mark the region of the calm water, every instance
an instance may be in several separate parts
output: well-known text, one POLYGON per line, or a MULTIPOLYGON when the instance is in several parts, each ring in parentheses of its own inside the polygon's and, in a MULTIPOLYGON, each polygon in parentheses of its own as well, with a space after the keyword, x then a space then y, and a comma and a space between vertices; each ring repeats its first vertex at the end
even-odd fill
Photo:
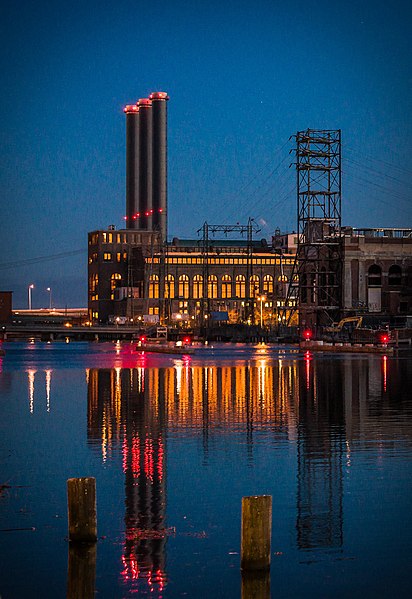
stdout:
POLYGON ((98 598, 149 597, 156 598, 241 597, 239 562, 241 497, 245 495, 270 494, 273 498, 271 597, 409 597, 412 544, 412 353, 403 351, 398 357, 373 355, 314 355, 271 347, 218 347, 205 349, 199 356, 177 357, 134 353, 130 344, 9 344, 0 364, 0 483, 10 485, 0 495, 0 597, 6 599, 25 597, 65 597, 68 583, 75 586, 79 580, 68 580, 66 481, 69 477, 94 476, 97 482, 98 538, 95 574, 89 571, 98 598))

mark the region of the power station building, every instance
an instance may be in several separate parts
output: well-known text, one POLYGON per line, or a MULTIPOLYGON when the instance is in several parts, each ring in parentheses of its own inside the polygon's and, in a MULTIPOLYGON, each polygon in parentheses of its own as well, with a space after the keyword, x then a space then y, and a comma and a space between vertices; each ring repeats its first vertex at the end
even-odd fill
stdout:
POLYGON ((294 253, 279 252, 264 239, 255 240, 257 229, 251 220, 245 225, 211 225, 204 223, 199 238, 191 240, 174 238, 170 243, 167 239, 167 107, 168 95, 164 92, 154 92, 147 98, 139 100, 136 105, 127 105, 124 110, 126 117, 126 228, 117 231, 113 225, 106 230, 92 231, 88 237, 88 304, 90 321, 94 323, 115 322, 143 322, 156 323, 187 322, 194 325, 216 320, 234 322, 254 322, 260 318, 267 323, 275 324, 280 316, 279 309, 285 297, 287 282, 294 260, 294 253), (224 233, 224 240, 215 236, 224 233), (237 234, 238 239, 230 239, 237 234))
POLYGON ((124 110, 126 119, 126 200, 125 229, 118 230, 112 225, 107 229, 90 232, 88 236, 88 300, 89 320, 93 323, 170 323, 184 322, 194 326, 216 321, 239 323, 285 324, 298 304, 300 325, 317 326, 360 311, 393 316, 412 314, 412 229, 360 229, 340 226, 340 137, 333 137, 334 132, 302 131, 297 153, 301 179, 298 194, 299 213, 298 232, 287 235, 275 234, 271 240, 257 239, 258 230, 251 218, 246 225, 212 225, 204 222, 197 239, 168 239, 167 162, 167 92, 155 92, 133 105, 127 105, 124 110), (308 171, 323 169, 329 182, 329 193, 310 189, 308 171), (311 242, 307 236, 308 227, 317 234, 311 242), (319 205, 323 208, 319 218, 313 218, 319 205), (336 185, 330 185, 331 173, 336 185))

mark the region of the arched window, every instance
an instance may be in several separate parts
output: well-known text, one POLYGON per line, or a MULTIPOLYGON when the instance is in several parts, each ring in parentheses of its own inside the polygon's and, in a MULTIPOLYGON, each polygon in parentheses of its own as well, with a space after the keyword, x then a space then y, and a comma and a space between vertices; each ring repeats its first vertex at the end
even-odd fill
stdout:
POLYGON ((165 288, 164 295, 165 299, 173 299, 175 296, 175 279, 173 275, 169 274, 165 277, 165 288))
POLYGON ((245 276, 243 275, 237 275, 235 284, 236 290, 236 297, 239 298, 245 298, 246 294, 246 289, 245 276))
POLYGON ((196 299, 201 299, 203 296, 203 276, 198 274, 194 276, 193 281, 193 298, 196 299))
POLYGON ((391 286, 400 286, 402 283, 402 270, 400 266, 398 265, 393 265, 389 268, 388 275, 388 285, 391 286))
POLYGON ((252 275, 250 278, 250 297, 253 298, 258 296, 260 291, 259 279, 259 275, 252 275))
POLYGON ((370 265, 368 272, 368 283, 369 287, 375 286, 381 286, 382 282, 382 274, 381 267, 375 264, 371 266, 370 265))
POLYGON ((232 298, 232 279, 230 275, 226 274, 222 276, 222 288, 221 295, 222 299, 232 298))
POLYGON ((117 273, 115 273, 111 275, 110 283, 111 293, 111 298, 113 301, 114 297, 114 291, 116 288, 121 286, 121 278, 122 280, 121 274, 117 273))
POLYGON ((288 278, 287 276, 283 274, 283 275, 278 276, 278 282, 284 282, 284 283, 288 282, 288 278))
POLYGON ((159 276, 156 274, 152 274, 149 278, 149 298, 154 299, 160 298, 159 297, 159 276))
POLYGON ((273 279, 272 275, 264 275, 263 284, 263 293, 267 295, 269 295, 273 294, 274 288, 273 283, 273 279))
POLYGON ((218 297, 218 291, 217 276, 215 275, 209 275, 208 280, 208 297, 212 299, 214 299, 218 297))
POLYGON ((183 274, 179 276, 179 290, 178 288, 179 294, 178 292, 179 297, 186 299, 190 298, 189 297, 189 279, 188 275, 184 274, 183 274))

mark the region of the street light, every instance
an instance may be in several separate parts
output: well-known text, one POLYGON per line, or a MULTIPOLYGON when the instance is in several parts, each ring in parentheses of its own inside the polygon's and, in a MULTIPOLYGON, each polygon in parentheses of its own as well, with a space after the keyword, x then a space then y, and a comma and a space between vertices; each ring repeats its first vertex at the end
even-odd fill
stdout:
POLYGON ((32 289, 34 289, 34 284, 30 284, 28 287, 28 309, 31 310, 32 308, 32 289))
POLYGON ((263 325, 263 303, 266 299, 266 297, 265 296, 261 296, 258 298, 260 302, 260 326, 262 329, 263 325))
POLYGON ((49 310, 53 309, 52 308, 52 294, 51 290, 52 291, 50 287, 49 287, 46 289, 49 293, 49 310))

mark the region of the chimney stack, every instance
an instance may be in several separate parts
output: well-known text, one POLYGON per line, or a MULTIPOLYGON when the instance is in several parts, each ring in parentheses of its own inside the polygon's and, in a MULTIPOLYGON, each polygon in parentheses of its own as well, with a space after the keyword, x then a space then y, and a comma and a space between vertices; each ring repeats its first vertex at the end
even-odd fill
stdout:
POLYGON ((167 239, 167 102, 169 98, 166 92, 154 92, 149 96, 152 102, 153 128, 153 152, 152 191, 153 205, 152 226, 154 230, 160 230, 162 242, 167 239))
POLYGON ((126 228, 131 229, 155 230, 160 231, 162 241, 166 241, 167 237, 167 102, 169 98, 166 92, 152 92, 149 98, 139 99, 136 105, 127 105, 124 109, 126 116, 126 228))
POLYGON ((138 100, 140 126, 139 130, 140 138, 140 158, 139 181, 139 193, 140 203, 139 210, 140 216, 139 223, 140 221, 139 229, 152 230, 152 216, 153 212, 152 203, 152 149, 153 145, 152 140, 152 103, 150 99, 145 98, 138 100))
POLYGON ((135 105, 128 105, 123 109, 126 116, 126 228, 130 229, 134 229, 138 227, 137 216, 139 209, 139 108, 135 105))

